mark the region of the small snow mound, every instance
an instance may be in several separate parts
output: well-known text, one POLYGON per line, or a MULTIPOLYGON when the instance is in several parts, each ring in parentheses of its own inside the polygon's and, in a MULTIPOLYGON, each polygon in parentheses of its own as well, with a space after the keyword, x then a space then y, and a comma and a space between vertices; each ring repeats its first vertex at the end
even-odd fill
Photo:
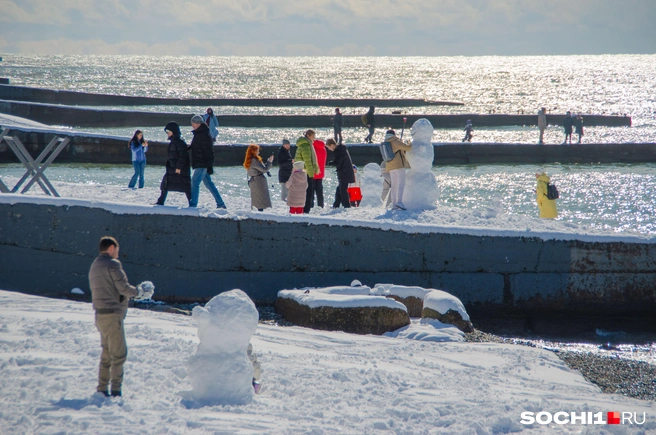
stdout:
POLYGON ((352 287, 361 287, 362 285, 362 284, 359 280, 355 279, 357 280, 353 280, 350 285, 352 287))
POLYGON ((434 319, 423 318, 421 319, 412 319, 411 324, 395 331, 382 334, 385 336, 393 338, 435 342, 459 342, 464 341, 464 333, 456 327, 452 325, 442 323, 434 319))
POLYGON ((188 361, 188 373, 192 384, 194 400, 202 404, 221 405, 243 405, 251 402, 253 395, 252 379, 253 375, 253 368, 247 354, 248 344, 257 327, 259 317, 257 309, 251 299, 242 290, 236 289, 216 295, 203 307, 198 306, 193 309, 192 316, 198 325, 198 336, 200 340, 196 354, 188 361))
POLYGON ((393 295, 402 298, 414 297, 423 300, 428 293, 434 290, 416 286, 407 286, 391 284, 376 284, 370 293, 377 295, 389 296, 393 295))
POLYGON ((424 297, 424 308, 428 308, 444 315, 450 310, 458 312, 464 321, 471 321, 461 301, 456 297, 446 292, 439 290, 432 290, 424 297))
POLYGON ((70 292, 72 294, 83 295, 85 294, 83 290, 82 289, 75 287, 77 288, 73 288, 70 292))

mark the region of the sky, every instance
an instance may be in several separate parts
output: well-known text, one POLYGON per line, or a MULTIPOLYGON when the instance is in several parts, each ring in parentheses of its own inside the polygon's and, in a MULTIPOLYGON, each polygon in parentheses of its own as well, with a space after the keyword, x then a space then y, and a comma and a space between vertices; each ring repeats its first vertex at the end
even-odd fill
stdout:
POLYGON ((207 55, 226 56, 386 56, 632 54, 656 54, 656 0, 284 0, 0 0, 0 53, 43 54, 207 55))

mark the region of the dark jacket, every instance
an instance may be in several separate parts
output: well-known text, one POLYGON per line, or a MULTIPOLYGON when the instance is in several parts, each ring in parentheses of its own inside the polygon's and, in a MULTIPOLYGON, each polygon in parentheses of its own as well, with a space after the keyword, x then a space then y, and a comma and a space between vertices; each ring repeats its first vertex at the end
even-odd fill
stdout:
POLYGON ((287 181, 291 175, 293 170, 292 158, 290 150, 288 150, 283 146, 281 146, 278 152, 278 164, 279 166, 278 179, 281 184, 287 181))
POLYGON ((333 120, 333 127, 338 130, 340 130, 343 126, 343 116, 340 112, 339 114, 335 114, 333 120))
POLYGON ((563 125, 565 132, 565 134, 571 134, 574 121, 572 117, 568 115, 566 115, 564 119, 563 125))
POLYGON ((345 145, 337 145, 334 151, 334 165, 336 168, 338 180, 341 183, 355 183, 355 177, 353 169, 353 164, 349 153, 345 145))
POLYGON ((375 127, 375 119, 374 112, 370 111, 369 110, 366 114, 367 118, 367 124, 371 125, 371 127, 375 127))
POLYGON ((168 151, 166 166, 166 173, 163 178, 160 187, 161 190, 184 192, 188 190, 191 184, 189 155, 186 142, 182 138, 175 136, 171 136, 168 151), (181 173, 176 175, 176 169, 180 169, 181 173))
POLYGON ((580 135, 583 135, 583 121, 582 117, 577 117, 574 122, 575 126, 575 132, 580 135))
POLYGON ((212 169, 214 162, 214 158, 213 141, 209 131, 209 127, 203 123, 197 129, 193 130, 193 138, 190 145, 192 164, 193 169, 204 168, 208 169, 209 174, 213 173, 212 169))

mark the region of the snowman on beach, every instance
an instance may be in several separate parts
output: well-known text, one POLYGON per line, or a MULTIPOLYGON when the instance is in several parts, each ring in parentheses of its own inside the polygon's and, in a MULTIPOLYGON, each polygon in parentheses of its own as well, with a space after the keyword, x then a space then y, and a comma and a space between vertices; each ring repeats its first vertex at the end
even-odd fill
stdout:
POLYGON ((411 128, 412 144, 412 150, 407 153, 407 157, 411 168, 409 170, 406 177, 406 184, 404 198, 405 207, 409 210, 414 210, 418 211, 432 209, 436 208, 436 203, 440 194, 438 187, 437 180, 431 170, 434 157, 434 150, 432 142, 433 131, 433 127, 428 119, 422 118, 414 123, 411 128))
POLYGON ((255 372, 259 372, 259 364, 249 358, 249 342, 257 327, 259 315, 254 303, 243 291, 236 289, 216 295, 203 307, 195 306, 191 315, 198 325, 198 336, 200 340, 196 354, 191 357, 187 367, 193 390, 193 399, 198 403, 217 405, 245 405, 252 401, 255 385, 255 372))

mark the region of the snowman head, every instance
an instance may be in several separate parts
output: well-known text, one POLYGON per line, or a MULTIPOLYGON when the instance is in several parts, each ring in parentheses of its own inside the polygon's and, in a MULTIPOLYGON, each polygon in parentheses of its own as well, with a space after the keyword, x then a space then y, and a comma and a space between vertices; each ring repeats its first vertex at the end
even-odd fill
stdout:
POLYGON ((411 135, 414 143, 416 141, 423 142, 431 142, 433 134, 433 127, 429 120, 424 118, 421 118, 414 123, 411 128, 411 135))

